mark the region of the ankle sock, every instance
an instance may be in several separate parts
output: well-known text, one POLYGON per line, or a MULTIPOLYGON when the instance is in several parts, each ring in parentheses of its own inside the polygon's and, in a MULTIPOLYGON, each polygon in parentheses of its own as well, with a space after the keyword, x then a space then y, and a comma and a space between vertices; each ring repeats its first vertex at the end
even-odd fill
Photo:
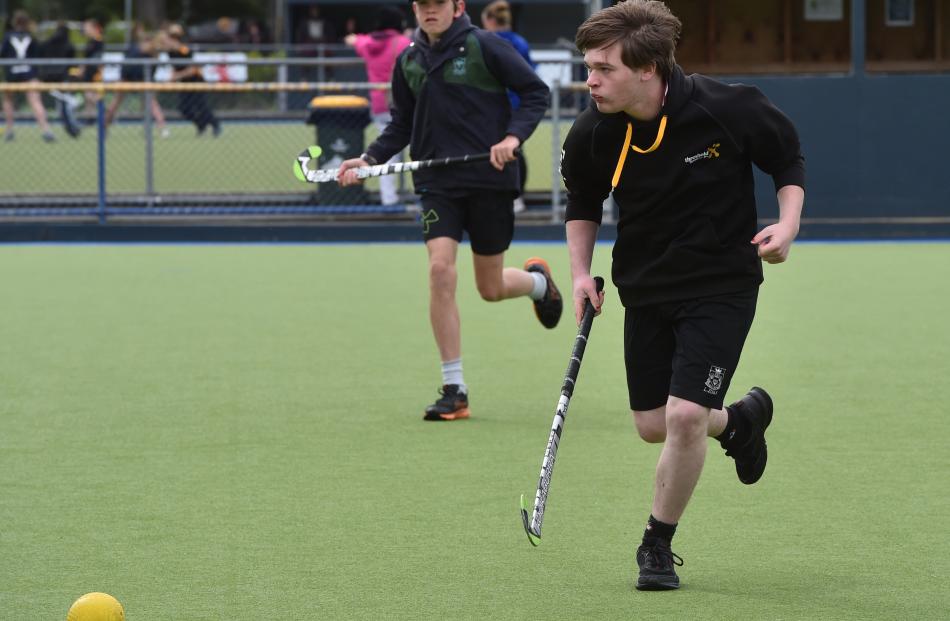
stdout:
POLYGON ((532 290, 529 294, 529 297, 533 300, 541 300, 547 292, 547 280, 543 274, 539 272, 527 272, 532 276, 534 283, 532 290))
POLYGON ((741 446, 748 440, 749 434, 744 418, 732 407, 724 408, 728 418, 726 425, 722 433, 714 438, 725 446, 741 446))
POLYGON ((463 393, 467 393, 467 388, 464 382, 462 366, 462 358, 452 360, 443 361, 441 365, 443 384, 454 384, 459 385, 459 391, 463 393))
POLYGON ((648 521, 643 537, 644 542, 650 539, 662 539, 669 543, 676 532, 677 524, 670 524, 659 521, 651 514, 648 521))

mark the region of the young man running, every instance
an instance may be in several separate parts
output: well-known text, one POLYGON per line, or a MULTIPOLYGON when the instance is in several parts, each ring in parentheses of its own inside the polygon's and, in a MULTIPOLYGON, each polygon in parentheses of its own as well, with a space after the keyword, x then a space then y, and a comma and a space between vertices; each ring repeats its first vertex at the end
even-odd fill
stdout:
POLYGON ((682 24, 661 1, 628 0, 592 15, 580 27, 575 38, 590 73, 587 82, 594 105, 578 117, 565 142, 561 168, 568 192, 566 225, 577 317, 588 298, 599 308, 604 294, 597 295, 589 270, 604 200, 611 191, 621 210, 611 272, 625 310, 624 344, 629 400, 639 435, 647 442, 664 444, 656 470, 652 510, 636 557, 639 567, 638 590, 678 589, 680 581, 673 567, 683 561, 671 551, 671 540, 702 471, 708 437, 715 437, 734 461, 740 482, 752 485, 763 475, 767 458, 765 432, 772 419, 772 400, 763 388, 753 388, 742 399, 723 409, 723 403, 753 319, 762 272, 761 261, 783 263, 798 232, 804 196, 804 165, 794 125, 754 87, 727 84, 699 75, 686 76, 673 57, 682 24), (752 163, 774 178, 780 221, 757 232, 752 163))
POLYGON ((468 392, 462 371, 460 319, 455 295, 457 286, 456 255, 465 231, 470 238, 477 289, 484 300, 496 301, 529 295, 539 320, 547 328, 555 327, 562 312, 562 300, 545 261, 538 258, 529 259, 522 270, 504 266, 504 253, 512 241, 514 226, 513 199, 519 187, 518 166, 507 164, 516 160, 515 150, 530 136, 546 111, 548 90, 529 65, 505 40, 473 26, 465 12, 465 0, 417 0, 412 6, 419 26, 409 47, 400 54, 392 76, 392 121, 361 157, 343 161, 338 182, 345 186, 359 183, 354 168, 387 161, 409 143, 412 160, 491 152, 490 162, 413 172, 413 182, 421 198, 423 235, 428 251, 430 290, 430 320, 442 363, 442 396, 425 409, 424 419, 432 421, 458 420, 470 416, 468 392), (509 89, 520 95, 521 106, 512 112, 507 93, 509 89))

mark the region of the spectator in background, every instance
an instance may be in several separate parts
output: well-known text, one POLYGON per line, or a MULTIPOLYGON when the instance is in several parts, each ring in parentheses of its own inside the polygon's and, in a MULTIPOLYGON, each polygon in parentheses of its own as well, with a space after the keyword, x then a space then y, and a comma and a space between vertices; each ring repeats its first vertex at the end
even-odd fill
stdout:
MULTIPOLYGON (((483 28, 507 40, 535 71, 538 65, 531 58, 529 45, 525 39, 511 29, 512 21, 510 5, 506 0, 496 0, 486 6, 481 15, 483 28)), ((517 154, 518 165, 521 173, 521 182, 520 193, 514 202, 514 210, 517 213, 525 210, 525 205, 523 197, 527 174, 526 159, 522 149, 517 154)), ((509 89, 508 94, 513 111, 520 107, 520 99, 517 93, 509 89)))
MULTIPOLYGON (((191 60, 194 56, 189 47, 183 43, 184 30, 179 24, 171 24, 165 30, 165 39, 169 56, 173 64, 172 80, 187 83, 193 83, 204 82, 200 66, 180 63, 175 64, 175 60, 191 60)), ((181 114, 195 124, 199 137, 210 125, 214 137, 220 136, 222 130, 220 122, 215 116, 208 102, 207 93, 198 91, 186 91, 180 93, 178 107, 181 114)))
MULTIPOLYGON (((319 6, 313 5, 308 8, 306 19, 302 20, 296 30, 294 40, 295 44, 302 46, 299 51, 299 57, 331 57, 333 52, 323 49, 321 45, 337 42, 336 30, 330 21, 321 16, 319 6)), ((332 68, 324 68, 304 65, 301 69, 301 79, 306 81, 332 78, 332 68)))
MULTIPOLYGON (((97 18, 88 18, 83 23, 83 33, 87 40, 82 56, 87 59, 101 58, 104 50, 104 42, 103 38, 104 24, 97 18)), ((70 76, 77 81, 90 83, 102 81, 102 69, 101 65, 90 64, 73 67, 70 71, 70 76)), ((88 123, 93 123, 96 116, 96 105, 101 97, 99 92, 91 90, 85 90, 85 100, 84 111, 88 123)))
MULTIPOLYGON (((262 46, 268 43, 268 36, 261 24, 257 20, 252 19, 248 20, 241 20, 238 32, 238 39, 240 43, 253 46, 262 46)), ((261 50, 262 55, 268 55, 270 52, 261 50)))
POLYGON ((230 45, 239 43, 237 33, 237 26, 230 17, 222 16, 217 19, 215 23, 215 32, 212 37, 210 42, 230 45))
MULTIPOLYGON (((24 10, 16 10, 11 18, 12 29, 5 34, 0 49, 0 58, 24 60, 39 57, 40 51, 38 43, 32 36, 33 22, 24 10)), ((28 90, 25 94, 42 134, 43 141, 54 143, 56 139, 49 126, 45 109, 38 90, 28 90)), ((6 78, 9 83, 39 83, 35 69, 29 63, 6 66, 6 78)), ((8 142, 15 139, 14 128, 14 93, 5 91, 2 98, 2 105, 5 122, 5 131, 4 140, 8 142)))
MULTIPOLYGON (((70 33, 68 25, 64 22, 60 22, 47 40, 41 44, 42 57, 52 59, 68 59, 75 58, 76 52, 74 45, 70 42, 70 33)), ((39 68, 39 78, 45 82, 67 82, 70 64, 65 63, 61 65, 46 65, 39 68)))
MULTIPOLYGON (((54 89, 50 94, 59 101, 59 106, 62 119, 67 132, 74 138, 79 136, 79 125, 76 119, 76 110, 85 103, 86 124, 94 124, 97 114, 96 105, 101 98, 101 94, 93 90, 86 90, 83 96, 66 93, 54 89)), ((101 58, 104 50, 103 31, 103 24, 98 18, 88 18, 83 23, 83 33, 87 40, 84 50, 84 58, 90 59, 101 58)), ((102 81, 102 65, 90 64, 70 67, 68 71, 67 81, 92 83, 102 81)))
MULTIPOLYGON (((132 29, 130 43, 125 52, 125 58, 129 60, 149 58, 155 56, 156 42, 149 37, 140 23, 134 23, 132 29)), ((150 111, 156 122, 159 135, 163 138, 169 137, 170 131, 167 126, 165 117, 156 93, 152 93, 150 99, 150 111)), ((122 80, 126 82, 145 82, 146 65, 139 65, 123 64, 121 71, 122 80)), ((110 126, 115 119, 118 110, 126 94, 126 91, 116 91, 105 114, 105 123, 106 127, 110 126)))
POLYGON ((307 17, 301 23, 297 30, 296 43, 307 45, 316 45, 326 43, 332 43, 336 41, 336 31, 331 22, 321 16, 319 5, 311 5, 308 9, 307 17))
MULTIPOLYGON (((66 59, 75 58, 76 51, 70 40, 70 32, 66 23, 60 22, 53 33, 42 45, 42 54, 45 58, 66 59)), ((56 100, 59 113, 66 132, 72 137, 77 138, 81 132, 80 128, 74 117, 73 107, 69 105, 67 96, 55 90, 50 92, 51 96, 56 100)), ((43 81, 54 83, 63 83, 69 80, 69 64, 61 65, 47 65, 40 68, 40 76, 43 81)))
MULTIPOLYGON (((398 8, 391 6, 384 6, 377 13, 376 29, 368 34, 348 34, 345 39, 346 44, 355 48, 356 53, 364 59, 369 82, 387 83, 391 81, 397 56, 410 44, 410 40, 401 33, 404 27, 404 15, 398 8)), ((375 125, 381 133, 392 119, 389 108, 390 102, 389 89, 385 90, 373 90, 370 95, 372 117, 375 125)), ((398 196, 395 176, 384 176, 379 178, 381 201, 383 205, 391 205, 398 202, 398 196)), ((398 161, 398 154, 389 161, 398 161)))

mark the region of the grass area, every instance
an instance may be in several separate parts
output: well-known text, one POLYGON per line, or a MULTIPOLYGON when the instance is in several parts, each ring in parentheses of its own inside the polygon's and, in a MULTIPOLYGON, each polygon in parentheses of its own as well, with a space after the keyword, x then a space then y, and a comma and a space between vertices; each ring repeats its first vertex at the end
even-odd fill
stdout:
MULTIPOLYGON (((685 588, 672 594, 634 592, 633 553, 649 509, 657 447, 639 442, 627 414, 621 349, 622 313, 611 287, 604 314, 596 320, 561 445, 540 548, 529 547, 518 514, 518 495, 533 491, 575 328, 568 319, 552 332, 538 327, 527 302, 482 303, 474 290, 468 249, 462 249, 459 297, 464 321, 465 370, 472 392, 473 419, 451 424, 424 424, 420 413, 439 385, 437 356, 429 333, 424 248, 420 245, 268 246, 0 246, 0 272, 7 302, 0 330, 0 598, 3 618, 61 619, 75 597, 95 589, 116 595, 134 620, 390 619, 871 619, 942 618, 950 606, 945 580, 950 568, 946 387, 948 328, 950 245, 799 245, 784 266, 768 266, 758 313, 730 399, 754 383, 768 388, 777 402, 768 469, 759 485, 743 487, 717 445, 711 444, 705 472, 674 542, 685 588)), ((537 253, 547 257, 566 288, 567 258, 563 245, 514 245, 510 265, 537 253)), ((607 275, 610 246, 599 245, 594 270, 607 275)))
MULTIPOLYGON (((196 137, 194 127, 188 123, 173 123, 171 137, 164 139, 155 134, 153 157, 153 189, 159 193, 224 193, 309 192, 312 188, 296 180, 291 172, 294 158, 315 140, 315 129, 301 121, 297 123, 263 123, 225 122, 223 134, 215 140, 208 135, 196 137)), ((0 169, 0 194, 96 194, 98 186, 98 145, 94 126, 87 128, 78 139, 70 139, 56 129, 59 139, 53 146, 43 142, 36 126, 17 126, 15 142, 3 143, 4 164, 0 169)), ((146 187, 146 145, 141 123, 119 123, 111 128, 106 145, 106 186, 109 193, 143 193, 146 187)), ((525 146, 529 168, 528 191, 549 191, 552 177, 551 123, 543 123, 525 146)), ((364 141, 367 145, 377 134, 374 125, 366 128, 364 141)), ((378 180, 369 180, 366 186, 372 190, 378 189, 378 180)), ((565 137, 570 124, 563 123, 561 141, 565 137)))
MULTIPOLYGON (((260 124, 228 123, 219 139, 206 135, 198 138, 191 124, 172 124, 170 138, 154 137, 154 190, 161 193, 189 192, 283 192, 310 189, 293 178, 292 165, 297 154, 314 140, 314 128, 301 124, 260 124)), ((87 128, 77 140, 62 136, 53 146, 43 143, 34 127, 17 128, 17 140, 4 145, 18 156, 6 158, 0 172, 0 185, 5 193, 96 193, 98 185, 98 144, 94 128, 87 128)), ((110 193, 143 192, 146 186, 146 154, 143 127, 139 124, 120 124, 111 128, 106 143, 106 185, 110 193)))

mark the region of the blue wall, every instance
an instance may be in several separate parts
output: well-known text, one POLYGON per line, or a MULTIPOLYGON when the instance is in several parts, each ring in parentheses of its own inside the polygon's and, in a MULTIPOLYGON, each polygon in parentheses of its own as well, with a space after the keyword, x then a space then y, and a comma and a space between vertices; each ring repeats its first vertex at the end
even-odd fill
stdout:
MULTIPOLYGON (((811 218, 873 218, 942 217, 950 220, 950 75, 891 75, 887 76, 807 77, 762 78, 729 80, 756 84, 793 119, 799 131, 807 166, 806 217, 811 218)), ((768 215, 775 202, 772 183, 760 174, 757 187, 762 215, 768 215)))
MULTIPOLYGON (((756 84, 796 122, 806 159, 806 199, 802 230, 804 237, 950 237, 950 74, 912 75, 908 74, 868 75, 865 70, 866 44, 866 0, 851 0, 852 71, 848 76, 776 77, 729 80, 756 84)), ((760 217, 777 216, 772 182, 759 172, 757 179, 757 195, 760 217)))

